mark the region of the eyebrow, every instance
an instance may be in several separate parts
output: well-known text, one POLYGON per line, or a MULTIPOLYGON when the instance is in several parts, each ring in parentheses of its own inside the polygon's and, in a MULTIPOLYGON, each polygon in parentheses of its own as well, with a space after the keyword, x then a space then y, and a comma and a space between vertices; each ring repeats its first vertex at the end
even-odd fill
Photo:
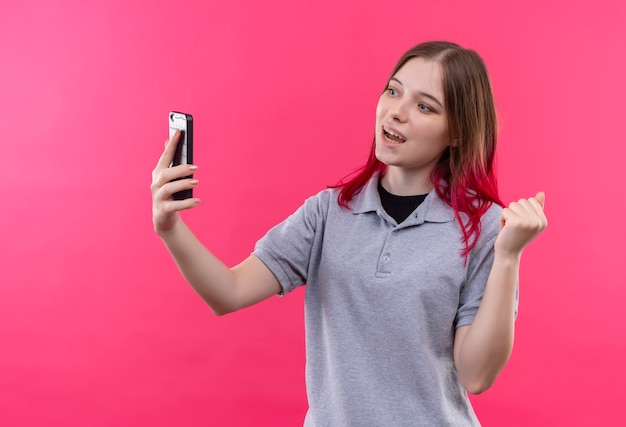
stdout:
MULTIPOLYGON (((425 92, 417 91, 417 94, 427 98, 430 99, 436 103, 442 108, 444 108, 442 103, 434 96, 430 94, 425 92)), ((400 85, 404 86, 402 82, 398 79, 396 77, 392 77, 390 80, 396 81, 400 85)))

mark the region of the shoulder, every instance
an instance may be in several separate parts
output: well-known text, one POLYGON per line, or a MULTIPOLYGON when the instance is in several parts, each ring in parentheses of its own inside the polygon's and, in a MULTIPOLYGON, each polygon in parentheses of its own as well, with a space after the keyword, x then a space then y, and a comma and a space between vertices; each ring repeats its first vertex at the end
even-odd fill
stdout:
POLYGON ((494 228, 499 231, 499 223, 501 215, 503 208, 496 203, 491 203, 491 204, 485 213, 481 216, 481 222, 484 229, 494 228))
POLYGON ((485 245, 489 246, 493 246, 493 243, 500 231, 500 219, 503 208, 499 205, 495 203, 492 203, 487 210, 481 217, 480 222, 480 235, 476 247, 478 248, 485 245))
POLYGON ((327 209, 334 205, 338 205, 338 196, 339 190, 335 188, 327 188, 318 192, 318 193, 307 198, 304 203, 304 206, 309 206, 311 207, 316 206, 319 208, 328 210, 327 209))
POLYGON ((299 217, 310 223, 315 223, 325 220, 330 212, 338 208, 338 190, 332 188, 328 188, 317 192, 319 193, 307 197, 297 210, 288 218, 292 220, 299 217))

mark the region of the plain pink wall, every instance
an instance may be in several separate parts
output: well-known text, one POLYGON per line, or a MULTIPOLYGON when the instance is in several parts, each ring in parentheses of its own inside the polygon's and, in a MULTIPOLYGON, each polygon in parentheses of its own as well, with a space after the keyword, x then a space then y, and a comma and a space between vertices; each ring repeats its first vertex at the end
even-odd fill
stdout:
POLYGON ((150 217, 150 174, 167 135, 166 114, 173 108, 195 115, 200 207, 184 216, 200 238, 229 265, 247 256, 262 233, 293 211, 306 198, 364 163, 372 135, 376 100, 397 57, 413 44, 430 39, 451 39, 480 52, 491 72, 501 123, 499 165, 502 196, 507 202, 545 190, 550 226, 524 255, 516 345, 512 359, 491 391, 472 398, 484 426, 610 426, 621 422, 626 342, 623 322, 626 276, 624 266, 626 133, 624 129, 626 5, 622 0, 586 2, 529 0, 515 6, 500 1, 380 2, 318 0, 310 2, 236 0, 223 2, 79 1, 4 2, 0 16, 0 123, 2 144, 0 234, 0 426, 196 426, 299 425, 305 412, 302 291, 218 319, 183 281, 153 230, 150 217))

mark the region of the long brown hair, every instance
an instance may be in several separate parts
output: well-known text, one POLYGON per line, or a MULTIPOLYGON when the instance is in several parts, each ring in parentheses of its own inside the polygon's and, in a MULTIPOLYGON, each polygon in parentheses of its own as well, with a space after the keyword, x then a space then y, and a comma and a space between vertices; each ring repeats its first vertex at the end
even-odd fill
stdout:
MULTIPOLYGON (((451 144, 444 152, 432 173, 431 179, 438 195, 452 207, 457 221, 461 227, 465 246, 462 255, 466 257, 475 245, 481 231, 480 219, 493 203, 503 205, 499 197, 494 167, 497 137, 497 125, 495 107, 488 73, 484 62, 476 52, 447 41, 433 41, 417 45, 403 54, 391 72, 390 79, 411 59, 420 57, 438 62, 441 66, 444 101, 451 144), (461 212, 466 216, 466 221, 461 216, 461 212)), ((385 174, 386 166, 376 158, 374 141, 366 164, 348 179, 342 181, 335 187, 340 189, 339 204, 349 209, 349 203, 375 173, 385 174)))

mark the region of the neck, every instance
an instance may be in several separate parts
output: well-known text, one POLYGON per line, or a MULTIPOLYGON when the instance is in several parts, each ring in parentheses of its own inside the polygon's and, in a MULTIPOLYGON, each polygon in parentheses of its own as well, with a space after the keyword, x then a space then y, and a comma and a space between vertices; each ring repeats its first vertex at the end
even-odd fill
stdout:
POLYGON ((383 188, 393 195, 403 196, 420 195, 429 193, 433 189, 433 184, 430 178, 430 174, 426 174, 422 171, 412 172, 393 166, 388 166, 384 176, 381 181, 383 188))

